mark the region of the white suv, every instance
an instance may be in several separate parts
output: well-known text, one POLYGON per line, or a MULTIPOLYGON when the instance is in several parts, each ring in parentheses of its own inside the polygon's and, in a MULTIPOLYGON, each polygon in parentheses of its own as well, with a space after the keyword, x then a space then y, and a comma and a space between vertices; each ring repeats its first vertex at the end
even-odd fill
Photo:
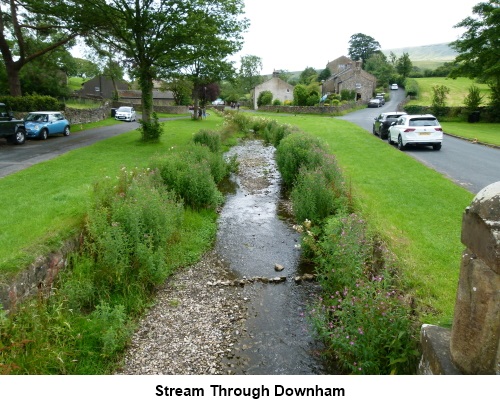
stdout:
POLYGON ((443 131, 437 119, 433 115, 427 114, 425 115, 404 115, 398 118, 398 120, 390 126, 389 131, 388 142, 391 144, 396 143, 399 150, 404 150, 407 145, 419 145, 432 146, 434 150, 440 150, 442 145, 443 137, 443 131))

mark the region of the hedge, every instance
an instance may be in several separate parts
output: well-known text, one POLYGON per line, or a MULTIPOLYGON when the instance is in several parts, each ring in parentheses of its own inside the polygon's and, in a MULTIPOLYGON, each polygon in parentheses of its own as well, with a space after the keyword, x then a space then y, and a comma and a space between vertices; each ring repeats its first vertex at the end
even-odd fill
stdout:
POLYGON ((0 103, 6 104, 12 111, 17 112, 42 111, 49 111, 53 110, 58 111, 64 110, 65 107, 64 104, 55 98, 50 96, 32 95, 19 97, 7 96, 0 96, 0 103))

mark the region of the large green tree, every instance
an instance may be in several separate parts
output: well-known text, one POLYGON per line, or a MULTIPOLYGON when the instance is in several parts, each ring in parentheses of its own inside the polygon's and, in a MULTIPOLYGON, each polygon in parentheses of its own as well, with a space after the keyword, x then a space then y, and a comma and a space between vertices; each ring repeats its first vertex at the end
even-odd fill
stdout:
POLYGON ((245 55, 240 58, 240 62, 239 79, 242 89, 246 93, 248 93, 259 84, 262 82, 262 78, 260 74, 263 66, 261 58, 255 55, 245 55))
POLYGON ((397 71, 403 78, 404 79, 409 76, 412 71, 413 67, 409 54, 405 52, 397 59, 396 64, 396 69, 397 71))
MULTIPOLYGON (((184 66, 188 66, 202 58, 201 54, 206 52, 215 54, 222 59, 240 50, 242 43, 242 32, 247 28, 248 22, 241 16, 243 12, 243 0, 78 0, 81 7, 95 10, 95 17, 102 29, 95 33, 98 43, 103 43, 115 48, 127 60, 132 76, 137 77, 142 94, 142 124, 144 130, 150 125, 153 111, 153 81, 161 76, 168 77, 168 72, 173 72, 184 66)), ((148 138, 146 132, 144 138, 148 138)))
POLYGON ((12 96, 22 96, 20 72, 27 64, 60 47, 70 45, 77 36, 89 31, 89 25, 93 19, 87 18, 83 11, 76 12, 73 2, 69 0, 53 0, 49 1, 41 0, 0 0, 0 50, 5 66, 8 81, 9 91, 12 96))
POLYGON ((373 37, 360 33, 358 33, 351 36, 349 43, 348 53, 350 58, 356 61, 361 60, 363 65, 375 52, 379 51, 381 47, 378 41, 376 41, 373 37))
POLYGON ((465 76, 471 78, 478 78, 487 82, 492 90, 491 97, 491 104, 495 117, 500 120, 500 0, 489 0, 491 1, 479 3, 472 8, 473 15, 465 18, 454 27, 467 29, 459 39, 451 43, 451 47, 455 49, 459 54, 454 61, 459 65, 451 72, 451 77, 465 76))

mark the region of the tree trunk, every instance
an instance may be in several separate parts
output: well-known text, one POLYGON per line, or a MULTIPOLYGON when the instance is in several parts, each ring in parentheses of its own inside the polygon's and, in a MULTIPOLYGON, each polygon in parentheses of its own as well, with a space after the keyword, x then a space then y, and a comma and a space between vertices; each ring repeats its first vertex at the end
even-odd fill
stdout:
POLYGON ((20 78, 20 70, 15 62, 6 61, 5 63, 8 80, 10 95, 14 97, 21 97, 22 95, 21 85, 20 78))
POLYGON ((153 77, 150 71, 149 65, 145 67, 141 67, 139 82, 142 94, 141 93, 142 111, 142 120, 147 124, 149 124, 151 120, 151 116, 153 112, 153 77))

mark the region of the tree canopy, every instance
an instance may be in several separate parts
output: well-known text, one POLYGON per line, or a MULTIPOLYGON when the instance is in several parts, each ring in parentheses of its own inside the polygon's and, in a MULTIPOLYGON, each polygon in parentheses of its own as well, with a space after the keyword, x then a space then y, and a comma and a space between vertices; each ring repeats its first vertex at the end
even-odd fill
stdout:
POLYGON ((500 0, 489 0, 491 1, 479 3, 472 8, 473 15, 467 17, 454 27, 467 29, 459 39, 451 43, 451 47, 455 49, 459 54, 455 60, 457 66, 451 72, 451 77, 465 76, 471 78, 478 78, 487 82, 492 90, 491 99, 491 104, 494 109, 496 116, 500 117, 500 9, 500 0))
POLYGON ((379 51, 381 47, 379 43, 373 37, 360 33, 358 33, 351 36, 349 43, 348 53, 350 58, 356 61, 361 59, 363 65, 375 52, 379 51))

